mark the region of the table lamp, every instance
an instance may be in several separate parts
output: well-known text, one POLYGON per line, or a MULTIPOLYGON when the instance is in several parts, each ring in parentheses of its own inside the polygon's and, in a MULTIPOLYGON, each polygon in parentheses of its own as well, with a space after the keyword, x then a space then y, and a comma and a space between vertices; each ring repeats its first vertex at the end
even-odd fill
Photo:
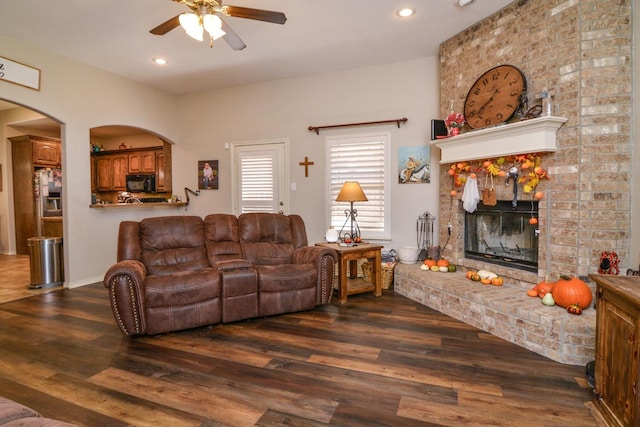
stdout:
POLYGON ((345 212, 346 219, 340 231, 340 235, 342 236, 342 232, 348 220, 350 220, 350 237, 355 240, 356 236, 360 236, 360 231, 356 220, 357 214, 357 210, 353 208, 353 203, 359 201, 368 201, 368 200, 358 182, 354 181, 346 181, 343 185, 336 199, 339 202, 350 202, 350 209, 346 209, 345 212))

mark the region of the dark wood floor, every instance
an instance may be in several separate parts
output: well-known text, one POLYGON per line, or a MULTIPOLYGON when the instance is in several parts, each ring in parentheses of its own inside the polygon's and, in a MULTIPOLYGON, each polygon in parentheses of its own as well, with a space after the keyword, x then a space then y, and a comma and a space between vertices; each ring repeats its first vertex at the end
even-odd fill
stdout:
POLYGON ((380 299, 367 294, 351 296, 347 305, 330 304, 310 312, 290 314, 151 337, 129 339, 121 335, 113 320, 105 290, 99 283, 84 288, 66 289, 0 304, 0 395, 33 407, 42 414, 86 426, 325 426, 426 426, 486 425, 501 426, 590 426, 597 425, 584 404, 592 398, 582 366, 563 365, 496 338, 386 290, 380 299))

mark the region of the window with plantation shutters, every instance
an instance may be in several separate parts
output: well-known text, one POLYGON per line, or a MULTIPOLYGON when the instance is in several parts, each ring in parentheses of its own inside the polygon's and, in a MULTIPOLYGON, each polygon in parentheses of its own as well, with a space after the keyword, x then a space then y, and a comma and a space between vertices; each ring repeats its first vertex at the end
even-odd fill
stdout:
POLYGON ((368 200, 364 202, 354 202, 354 208, 357 212, 357 220, 362 236, 365 240, 386 240, 391 239, 390 221, 390 177, 389 162, 384 160, 390 158, 390 133, 373 133, 356 135, 326 137, 327 190, 328 208, 328 223, 339 231, 344 227, 342 234, 350 229, 350 222, 345 214, 350 208, 350 202, 339 202, 335 200, 345 181, 357 181, 360 185, 368 200))

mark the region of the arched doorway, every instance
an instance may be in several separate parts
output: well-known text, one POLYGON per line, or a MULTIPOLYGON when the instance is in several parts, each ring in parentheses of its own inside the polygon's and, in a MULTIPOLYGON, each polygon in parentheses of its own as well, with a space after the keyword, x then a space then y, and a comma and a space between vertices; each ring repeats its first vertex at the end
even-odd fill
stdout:
MULTIPOLYGON (((25 216, 23 212, 16 213, 16 207, 24 207, 20 197, 16 200, 15 179, 14 174, 19 168, 14 165, 14 155, 11 138, 15 139, 25 135, 31 135, 60 140, 61 134, 61 124, 52 118, 26 107, 6 101, 0 100, 0 157, 2 189, 0 193, 0 249, 3 277, 0 281, 1 302, 30 295, 34 292, 27 289, 29 282, 29 261, 28 254, 24 253, 24 245, 20 245, 22 249, 18 250, 18 239, 22 240, 22 233, 16 233, 16 218, 21 219, 25 216)), ((32 172, 24 172, 30 175, 23 178, 26 183, 18 196, 30 197, 34 203, 34 210, 36 200, 32 185, 33 179, 32 172)), ((38 212, 42 212, 42 205, 38 205, 38 212)), ((31 237, 36 237, 38 232, 33 232, 31 237)), ((61 165, 52 165, 59 169, 61 165)), ((60 217, 59 224, 63 224, 60 217)), ((34 224, 35 229, 40 228, 34 224)), ((38 217, 33 220, 38 222, 38 217)))

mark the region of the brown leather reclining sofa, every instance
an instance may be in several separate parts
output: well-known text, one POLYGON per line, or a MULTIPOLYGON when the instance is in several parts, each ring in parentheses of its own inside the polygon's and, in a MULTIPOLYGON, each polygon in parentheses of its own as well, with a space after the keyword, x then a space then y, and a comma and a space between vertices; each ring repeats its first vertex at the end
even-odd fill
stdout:
POLYGON ((328 303, 331 297, 337 253, 330 249, 308 245, 304 222, 300 216, 263 213, 246 213, 238 217, 226 214, 212 214, 202 218, 195 216, 169 216, 122 222, 119 227, 117 261, 105 274, 104 284, 109 290, 110 301, 116 322, 125 335, 149 335, 251 318, 312 309, 318 305, 328 303))

